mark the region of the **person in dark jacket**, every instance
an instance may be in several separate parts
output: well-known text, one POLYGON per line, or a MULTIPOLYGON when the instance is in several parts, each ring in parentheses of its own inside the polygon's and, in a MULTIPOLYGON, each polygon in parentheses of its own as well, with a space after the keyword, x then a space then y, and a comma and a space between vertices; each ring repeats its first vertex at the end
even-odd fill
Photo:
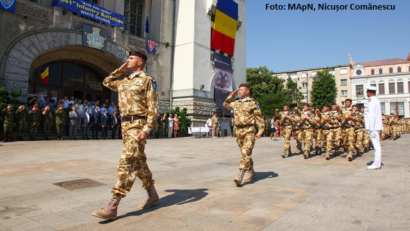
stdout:
POLYGON ((107 111, 105 108, 104 113, 101 117, 101 121, 102 135, 102 139, 107 139, 108 130, 109 126, 109 121, 107 120, 109 120, 107 111))
POLYGON ((115 139, 115 136, 118 126, 120 126, 120 119, 118 114, 117 111, 114 111, 112 116, 111 117, 111 121, 110 125, 111 123, 112 133, 112 137, 110 138, 115 139))
POLYGON ((82 133, 83 140, 89 140, 89 136, 90 122, 91 116, 89 114, 89 108, 86 108, 82 119, 81 120, 81 125, 83 128, 83 135, 82 133))
POLYGON ((98 140, 98 135, 99 129, 101 122, 101 115, 99 111, 99 107, 97 106, 94 107, 94 112, 92 113, 91 120, 91 124, 90 126, 92 130, 92 139, 94 139, 98 140))

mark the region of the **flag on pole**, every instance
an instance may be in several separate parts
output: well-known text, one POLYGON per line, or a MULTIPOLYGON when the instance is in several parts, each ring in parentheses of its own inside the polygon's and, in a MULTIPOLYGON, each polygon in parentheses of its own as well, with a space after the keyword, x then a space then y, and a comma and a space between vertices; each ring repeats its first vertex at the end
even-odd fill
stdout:
POLYGON ((147 15, 145 26, 145 32, 148 33, 149 33, 149 19, 147 15))
POLYGON ((40 75, 39 78, 46 84, 48 84, 49 72, 49 65, 47 65, 43 70, 40 75))

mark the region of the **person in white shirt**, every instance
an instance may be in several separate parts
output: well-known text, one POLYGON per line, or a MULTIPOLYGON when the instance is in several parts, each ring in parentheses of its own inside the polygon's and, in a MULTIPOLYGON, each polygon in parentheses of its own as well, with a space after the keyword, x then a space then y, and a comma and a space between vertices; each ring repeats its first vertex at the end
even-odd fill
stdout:
POLYGON ((212 114, 208 119, 205 126, 208 127, 209 131, 207 134, 207 137, 212 135, 212 114))
POLYGON ((173 115, 171 114, 170 113, 168 120, 168 138, 171 138, 172 136, 173 131, 174 123, 173 115))
POLYGON ((83 103, 82 105, 82 100, 79 99, 77 102, 78 103, 74 105, 77 109, 77 113, 78 113, 80 118, 84 118, 83 117, 85 110, 83 103))
POLYGON ((377 87, 369 86, 367 88, 367 97, 369 98, 368 102, 365 106, 364 116, 365 122, 365 127, 368 133, 371 138, 375 153, 374 161, 371 165, 367 167, 367 170, 373 170, 380 169, 382 164, 381 159, 381 147, 380 143, 379 132, 383 130, 381 106, 380 102, 376 96, 377 87))

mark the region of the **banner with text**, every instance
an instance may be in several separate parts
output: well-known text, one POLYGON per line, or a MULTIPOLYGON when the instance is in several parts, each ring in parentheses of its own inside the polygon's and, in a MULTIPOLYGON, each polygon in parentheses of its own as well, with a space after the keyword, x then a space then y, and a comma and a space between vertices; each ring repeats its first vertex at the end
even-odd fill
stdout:
POLYGON ((53 6, 57 6, 66 8, 68 10, 73 12, 102 22, 112 26, 120 27, 124 27, 124 16, 108 10, 104 8, 94 4, 88 2, 83 0, 53 0, 53 6))

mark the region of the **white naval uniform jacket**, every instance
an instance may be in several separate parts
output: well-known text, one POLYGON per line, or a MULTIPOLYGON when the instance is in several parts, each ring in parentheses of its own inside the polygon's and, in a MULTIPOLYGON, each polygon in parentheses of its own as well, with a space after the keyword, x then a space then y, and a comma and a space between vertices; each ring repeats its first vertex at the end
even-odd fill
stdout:
POLYGON ((379 131, 383 130, 381 106, 380 102, 376 96, 371 96, 373 97, 370 97, 369 101, 365 106, 364 116, 365 122, 365 126, 366 130, 371 131, 379 131))

